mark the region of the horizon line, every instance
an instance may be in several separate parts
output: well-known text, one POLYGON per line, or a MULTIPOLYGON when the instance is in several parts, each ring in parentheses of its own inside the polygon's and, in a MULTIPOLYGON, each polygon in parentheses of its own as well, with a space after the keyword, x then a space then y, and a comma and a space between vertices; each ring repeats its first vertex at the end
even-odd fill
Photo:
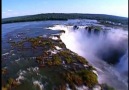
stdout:
MULTIPOLYGON (((43 13, 31 14, 30 15, 28 14, 26 15, 16 16, 1 18, 3 19, 12 18, 19 17, 30 16, 42 14, 96 14, 98 13, 59 13, 54 12, 50 13, 43 13)), ((129 17, 123 16, 114 15, 108 14, 101 14, 99 12, 98 15, 107 15, 120 17, 127 18, 129 17)))

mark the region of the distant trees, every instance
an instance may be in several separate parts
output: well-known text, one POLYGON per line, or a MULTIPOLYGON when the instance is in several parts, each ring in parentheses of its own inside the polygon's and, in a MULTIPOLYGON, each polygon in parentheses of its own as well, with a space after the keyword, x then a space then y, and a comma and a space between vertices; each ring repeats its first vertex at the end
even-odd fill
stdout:
POLYGON ((127 26, 128 22, 128 18, 116 16, 109 15, 99 14, 75 14, 77 13, 71 14, 57 13, 49 13, 45 14, 41 14, 33 15, 22 16, 16 17, 6 18, 2 19, 2 24, 9 23, 20 22, 35 21, 51 20, 61 20, 76 19, 95 19, 100 21, 104 21, 102 20, 106 21, 110 21, 119 23, 126 24, 127 26))

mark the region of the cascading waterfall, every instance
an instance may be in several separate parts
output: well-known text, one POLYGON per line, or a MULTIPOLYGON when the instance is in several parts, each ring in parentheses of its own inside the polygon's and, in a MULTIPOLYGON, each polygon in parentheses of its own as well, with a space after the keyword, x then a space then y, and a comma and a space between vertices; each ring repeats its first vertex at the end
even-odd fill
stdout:
POLYGON ((119 72, 120 71, 122 73, 128 74, 128 49, 125 54, 120 58, 120 62, 116 65, 116 69, 117 67, 119 72))
MULTIPOLYGON (((62 40, 65 44, 67 48, 73 51, 86 58, 89 62, 91 64, 95 67, 96 67, 98 74, 98 79, 100 83, 106 83, 111 86, 112 86, 117 90, 127 90, 128 88, 127 81, 128 77, 126 73, 120 73, 124 71, 128 72, 128 63, 127 65, 128 59, 128 50, 127 52, 128 46, 128 32, 123 30, 116 29, 112 29, 105 32, 101 31, 100 30, 99 35, 96 35, 93 31, 89 34, 87 30, 84 29, 85 26, 80 26, 79 29, 75 30, 73 30, 73 26, 59 25, 55 25, 54 27, 50 27, 46 29, 57 30, 65 30, 65 34, 62 34, 61 37, 62 40), (102 57, 104 56, 111 57, 106 59, 108 59, 112 58, 115 54, 113 55, 113 53, 116 53, 120 58, 116 61, 115 65, 111 65, 105 62, 106 60, 102 57), (115 52, 120 52, 118 53, 115 52)), ((115 59, 117 59, 116 57, 115 59)))

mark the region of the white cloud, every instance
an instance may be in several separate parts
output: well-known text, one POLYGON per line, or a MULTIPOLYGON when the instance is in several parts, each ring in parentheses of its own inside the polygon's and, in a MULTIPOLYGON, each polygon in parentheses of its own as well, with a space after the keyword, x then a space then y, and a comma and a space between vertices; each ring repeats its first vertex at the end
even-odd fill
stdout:
POLYGON ((12 10, 6 10, 9 12, 14 11, 12 10))

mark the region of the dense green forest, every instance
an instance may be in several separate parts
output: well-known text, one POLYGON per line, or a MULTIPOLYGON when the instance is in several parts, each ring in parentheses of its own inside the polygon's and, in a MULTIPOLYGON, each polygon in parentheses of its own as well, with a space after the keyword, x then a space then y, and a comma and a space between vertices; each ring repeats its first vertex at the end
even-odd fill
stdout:
POLYGON ((123 24, 126 25, 128 24, 128 18, 124 17, 110 15, 100 14, 80 14, 74 13, 70 14, 66 13, 68 14, 62 13, 49 13, 45 14, 38 14, 34 15, 20 16, 16 17, 4 18, 2 20, 2 24, 9 23, 20 22, 35 21, 51 20, 61 20, 76 19, 94 19, 99 20, 110 21, 123 24))

